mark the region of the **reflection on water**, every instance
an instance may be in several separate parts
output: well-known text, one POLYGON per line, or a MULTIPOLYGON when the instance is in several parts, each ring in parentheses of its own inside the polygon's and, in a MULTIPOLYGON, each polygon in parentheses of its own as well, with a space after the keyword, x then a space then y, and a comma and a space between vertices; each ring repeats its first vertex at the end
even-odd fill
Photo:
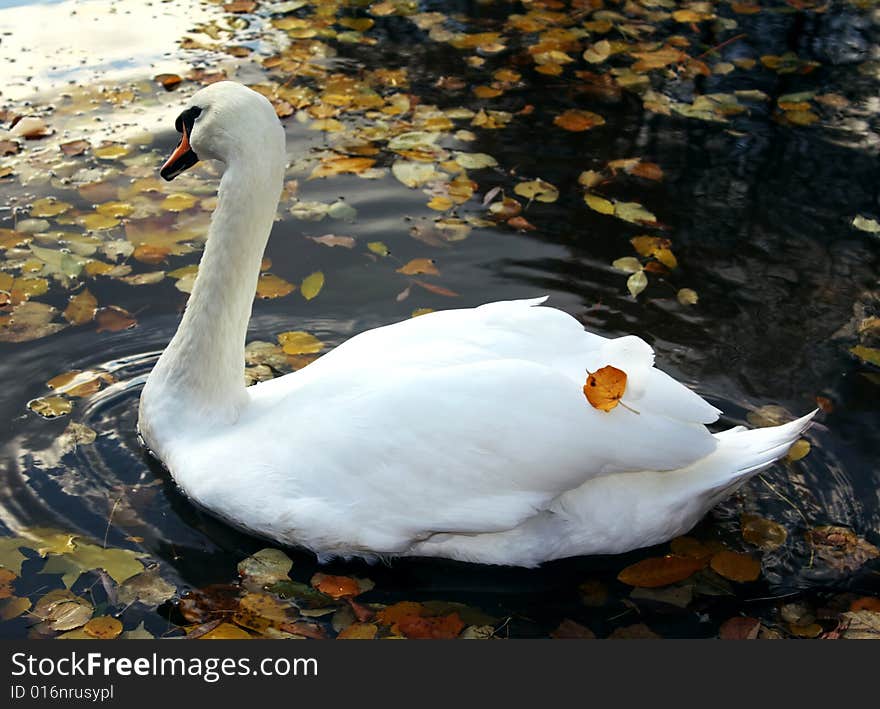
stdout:
MULTIPOLYGON (((813 450, 802 461, 778 464, 711 513, 697 532, 738 545, 740 513, 757 513, 786 526, 790 543, 763 556, 764 583, 722 604, 719 614, 757 614, 771 606, 763 599, 801 590, 813 595, 840 588, 877 593, 876 574, 848 575, 813 562, 805 531, 819 524, 843 524, 876 544, 880 527, 878 375, 849 355, 860 322, 878 312, 877 280, 880 240, 849 226, 854 214, 875 214, 879 171, 872 147, 877 137, 867 113, 877 86, 865 49, 877 33, 871 22, 845 9, 806 24, 797 17, 755 18, 749 28, 754 55, 780 54, 790 48, 824 63, 810 90, 843 94, 851 104, 867 107, 864 122, 842 115, 807 130, 779 124, 771 101, 753 106, 733 127, 647 112, 628 95, 596 102, 607 121, 603 130, 574 134, 552 129, 552 119, 576 97, 541 79, 525 87, 534 112, 501 131, 483 131, 468 149, 493 155, 502 167, 482 173, 476 203, 495 186, 510 187, 510 173, 540 177, 560 188, 556 204, 532 203, 525 214, 538 229, 527 234, 501 226, 475 229, 467 240, 437 246, 412 238, 412 230, 432 220, 423 195, 386 176, 374 181, 347 176, 300 182, 299 199, 331 202, 342 197, 359 212, 353 224, 294 221, 284 209, 267 250, 273 272, 293 281, 320 268, 328 284, 315 301, 287 297, 256 303, 249 339, 271 340, 283 330, 307 330, 333 347, 357 332, 407 317, 416 308, 466 307, 497 299, 550 294, 552 303, 604 335, 635 332, 655 346, 659 366, 695 388, 726 413, 725 424, 741 423, 758 406, 775 403, 798 415, 814 407, 818 395, 834 406, 808 435, 813 450), (628 240, 640 229, 586 210, 577 181, 581 172, 624 156, 639 156, 663 166, 664 181, 638 184, 638 199, 661 219, 672 239, 681 268, 634 300, 610 262, 631 252, 628 240), (394 271, 401 263, 427 255, 438 261, 445 286, 461 295, 454 300, 419 290, 399 300, 404 285, 394 271), (395 261, 370 263, 358 251, 320 246, 306 238, 334 232, 387 244, 395 261), (685 284, 700 293, 698 307, 681 307, 675 293, 685 284)), ((234 579, 237 560, 263 546, 195 509, 138 444, 135 429, 138 389, 173 331, 186 297, 167 279, 150 287, 135 287, 108 279, 88 283, 100 302, 119 304, 138 317, 135 330, 96 333, 90 325, 24 344, 0 343, 3 416, 0 520, 9 534, 34 526, 52 526, 151 554, 178 583, 196 586, 234 579), (27 401, 46 394, 45 381, 60 372, 88 368, 110 371, 117 382, 76 404, 72 418, 98 432, 94 444, 72 447, 61 438, 68 420, 43 421, 25 409, 27 401)), ((13 30, 0 49, 8 60, 6 98, 28 95, 35 88, 59 91, 67 81, 141 79, 182 67, 174 48, 183 28, 213 15, 218 7, 187 2, 143 4, 96 0, 0 9, 0 31, 13 30)), ((376 567, 335 563, 331 572, 367 575, 377 582, 376 600, 451 599, 473 604, 499 617, 514 616, 513 635, 544 634, 564 617, 585 618, 598 633, 612 629, 611 613, 584 610, 576 587, 587 579, 602 579, 611 585, 624 564, 663 549, 633 554, 624 559, 578 559, 555 563, 535 572, 412 560, 376 567)), ((339 45, 338 68, 407 66, 421 101, 451 107, 471 99, 437 87, 437 78, 462 74, 461 57, 399 22, 376 26, 377 46, 339 45)), ((104 138, 135 130, 157 131, 156 144, 141 151, 144 176, 174 142, 170 124, 183 97, 162 92, 118 109, 98 108, 104 138)), ((674 636, 712 635, 716 627, 685 611, 653 620, 655 631, 674 636)), ((775 98, 804 88, 805 79, 766 72, 749 75, 750 86, 775 98)), ((294 159, 322 145, 323 137, 288 119, 288 145, 294 159)), ((59 193, 57 185, 34 177, 25 196, 8 187, 20 204, 32 197, 59 193)), ((295 578, 306 581, 316 566, 310 554, 292 552, 295 578)), ((215 175, 205 167, 185 187, 196 194, 211 192, 215 175)), ((728 90, 724 74, 702 78, 704 92, 728 90)), ((169 269, 197 262, 195 252, 172 256, 169 269)), ((479 15, 481 4, 429 3, 479 15)), ((117 187, 132 178, 120 172, 108 178, 117 187)), ((46 296, 62 308, 66 293, 46 296)), ((239 76, 256 71, 241 60, 239 76)), ((496 3, 485 13, 506 13, 496 3)))

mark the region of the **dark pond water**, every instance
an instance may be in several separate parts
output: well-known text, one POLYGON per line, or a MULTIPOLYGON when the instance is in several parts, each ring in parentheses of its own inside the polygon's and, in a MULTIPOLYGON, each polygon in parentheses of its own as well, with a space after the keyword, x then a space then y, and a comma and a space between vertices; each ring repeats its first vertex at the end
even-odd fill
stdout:
MULTIPOLYGON (((745 423, 747 414, 772 403, 800 416, 824 397, 826 411, 807 435, 811 452, 798 462, 779 462, 709 514, 693 535, 755 553, 740 537, 739 515, 752 512, 785 526, 789 538, 781 548, 764 554, 760 581, 729 586, 732 595, 708 596, 685 607, 633 602, 615 577, 628 563, 669 552, 667 546, 618 557, 563 560, 529 571, 410 559, 377 566, 335 562, 321 571, 372 578, 376 585, 363 601, 442 600, 464 602, 494 616, 503 636, 545 636, 567 617, 603 636, 638 621, 665 637, 713 637, 721 621, 739 613, 774 620, 781 603, 801 599, 821 607, 841 593, 880 595, 877 561, 847 571, 817 562, 804 534, 817 525, 842 525, 874 545, 880 542, 879 370, 850 353, 851 347, 876 345, 859 325, 878 313, 878 236, 851 226, 854 216, 878 216, 877 25, 871 12, 843 2, 819 13, 770 4, 759 13, 738 14, 719 4, 717 13, 738 23, 736 28, 659 24, 657 40, 686 33, 694 57, 741 33, 747 36, 703 57, 709 65, 791 53, 820 65, 808 73, 779 73, 762 66, 694 77, 663 71, 651 78, 658 92, 686 104, 702 93, 764 92, 724 122, 646 110, 643 91, 596 91, 573 70, 598 70, 570 51, 579 64, 556 77, 535 71, 528 52, 536 33, 507 32, 503 52, 457 49, 401 16, 376 16, 371 45, 327 39, 337 53, 322 65, 347 76, 362 77, 367 70, 407 68, 410 93, 424 105, 524 112, 499 131, 455 124, 474 133, 473 142, 440 144, 495 157, 499 166, 469 172, 479 188, 458 213, 485 217, 481 199, 496 186, 510 194, 519 177, 545 180, 559 189, 557 202, 529 204, 523 214, 536 230, 523 232, 502 223, 475 227, 464 240, 418 240, 439 214, 426 207, 429 196, 400 184, 388 171, 372 181, 350 174, 312 181, 297 162, 333 143, 334 137, 292 117, 284 119, 299 199, 329 203, 341 198, 358 211, 353 222, 293 219, 284 202, 267 251, 273 273, 293 283, 320 269, 327 283, 314 301, 294 295, 256 302, 248 339, 274 341, 279 332, 305 329, 331 347, 364 330, 408 317, 417 308, 469 307, 493 300, 541 295, 603 335, 638 334, 655 347, 659 367, 692 386, 725 413, 724 425, 745 423), (590 210, 577 177, 630 156, 658 164, 665 175, 660 182, 620 174, 603 190, 606 197, 642 203, 661 224, 650 229, 590 210), (669 238, 679 266, 670 273, 649 273, 649 286, 634 299, 612 260, 636 255, 628 239, 645 233, 669 238), (433 282, 458 294, 454 299, 411 285, 396 269, 413 258, 433 258, 441 274, 433 282), (470 92, 502 67, 514 67, 523 79, 496 99, 480 100, 470 92), (599 112, 606 124, 584 132, 563 131, 552 121, 570 107, 599 112), (805 127, 785 120, 777 99, 803 92, 818 121, 805 127), (355 237, 357 248, 329 248, 302 237, 331 233, 355 237), (580 583, 603 583, 610 597, 598 606, 583 604, 580 583), (682 305, 675 295, 685 286, 699 293, 697 305, 682 305), (380 259, 363 247, 374 240, 386 244, 392 256, 380 259), (814 100, 829 93, 843 99, 834 104, 814 100), (442 77, 462 78, 459 90, 442 77)), ((10 536, 38 526, 65 530, 110 546, 145 551, 180 589, 233 581, 237 562, 266 544, 238 533, 194 508, 138 444, 135 427, 139 387, 175 328, 186 299, 171 277, 144 285, 81 275, 101 306, 116 305, 136 315, 136 328, 100 333, 93 322, 26 342, 0 342, 0 445, 0 532, 10 536), (28 401, 49 395, 45 381, 63 372, 98 368, 111 372, 116 383, 77 400, 70 415, 47 421, 27 409, 28 401), (96 431, 95 442, 58 455, 57 439, 72 419, 96 431)), ((197 81, 168 93, 150 81, 156 73, 220 68, 248 84, 266 80, 258 61, 274 53, 270 3, 239 17, 226 42, 254 49, 250 57, 217 59, 208 49, 179 50, 174 42, 195 22, 180 19, 168 46, 121 61, 107 40, 107 58, 85 66, 76 57, 9 68, 7 110, 54 105, 47 122, 69 121, 68 137, 127 141, 138 132, 155 132, 152 144, 140 144, 105 181, 118 187, 149 175, 176 143, 172 120, 197 81), (65 94, 90 87, 133 88, 134 99, 95 102, 77 116, 65 94)), ((86 213, 93 203, 74 184, 39 180, 22 169, 0 183, 0 227, 13 229, 36 199, 51 195, 86 213)), ((444 13, 450 31, 494 31, 525 8, 517 3, 423 3, 419 10, 444 13)), ((28 552, 16 592, 36 598, 58 581, 36 573, 43 561, 28 552)), ((0 26, 23 33, 28 11, 62 13, 73 2, 0 10, 0 26)), ((153 634, 166 633, 176 612, 168 605, 124 619, 127 629, 144 619, 153 634)), ((199 248, 156 265, 130 260, 136 274, 197 264, 199 248)), ((216 186, 216 173, 203 166, 183 188, 204 197, 216 186)), ((307 581, 318 568, 312 555, 290 549, 295 580, 307 581)), ((54 283, 37 300, 63 309, 74 285, 54 283)), ((0 636, 25 635, 27 617, 0 623, 0 636)), ((226 21, 222 8, 199 6, 199 21, 226 21)), ((371 119, 357 113, 339 117, 347 126, 370 125, 371 119)), ((284 13, 289 4, 276 17, 312 18, 309 6, 284 13)), ((162 7, 143 21, 169 24, 162 7)), ((381 168, 396 158, 384 149, 376 157, 381 168)), ((120 18, 138 3, 114 3, 120 18)), ((99 239, 126 238, 121 225, 99 239)), ((27 141, 17 166, 40 141, 27 141)), ((34 171, 54 169, 37 155, 34 171)), ((351 17, 371 17, 358 8, 344 10, 351 17)))

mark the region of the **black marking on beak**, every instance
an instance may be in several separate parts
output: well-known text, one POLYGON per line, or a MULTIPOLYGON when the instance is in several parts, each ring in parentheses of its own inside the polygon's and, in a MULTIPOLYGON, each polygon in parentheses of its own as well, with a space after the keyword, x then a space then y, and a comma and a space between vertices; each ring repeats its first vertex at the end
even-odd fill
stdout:
POLYGON ((196 117, 202 112, 200 107, 191 107, 180 114, 175 122, 175 128, 182 134, 179 144, 163 165, 160 171, 161 177, 168 181, 172 180, 184 171, 197 163, 199 159, 190 146, 189 140, 196 117))

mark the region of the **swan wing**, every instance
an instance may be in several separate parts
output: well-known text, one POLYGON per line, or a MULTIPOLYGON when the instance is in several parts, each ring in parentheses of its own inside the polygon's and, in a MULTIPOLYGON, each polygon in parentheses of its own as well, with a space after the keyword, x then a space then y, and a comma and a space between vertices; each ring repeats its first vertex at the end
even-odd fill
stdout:
POLYGON ((555 309, 532 307, 542 301, 516 301, 435 314, 361 334, 300 372, 254 387, 253 419, 241 421, 243 438, 274 442, 260 449, 262 485, 274 491, 278 506, 289 500, 333 501, 320 515, 325 524, 357 525, 365 546, 383 549, 369 531, 372 524, 387 550, 437 532, 477 533, 509 529, 547 507, 553 499, 596 476, 632 470, 674 470, 712 453, 718 443, 700 422, 716 415, 715 410, 686 388, 654 369, 651 348, 637 338, 605 339, 585 332, 577 321, 555 309), (582 392, 585 368, 610 363, 632 373, 632 407, 600 411, 589 405, 582 392))

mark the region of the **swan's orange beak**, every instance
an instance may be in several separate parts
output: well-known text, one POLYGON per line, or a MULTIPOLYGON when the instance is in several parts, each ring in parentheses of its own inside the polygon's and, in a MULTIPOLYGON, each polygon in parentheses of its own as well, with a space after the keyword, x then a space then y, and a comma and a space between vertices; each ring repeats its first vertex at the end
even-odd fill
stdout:
POLYGON ((182 137, 177 147, 165 162, 160 170, 160 174, 164 179, 169 181, 173 179, 181 173, 198 162, 198 158, 190 146, 189 138, 186 125, 182 125, 182 137))

